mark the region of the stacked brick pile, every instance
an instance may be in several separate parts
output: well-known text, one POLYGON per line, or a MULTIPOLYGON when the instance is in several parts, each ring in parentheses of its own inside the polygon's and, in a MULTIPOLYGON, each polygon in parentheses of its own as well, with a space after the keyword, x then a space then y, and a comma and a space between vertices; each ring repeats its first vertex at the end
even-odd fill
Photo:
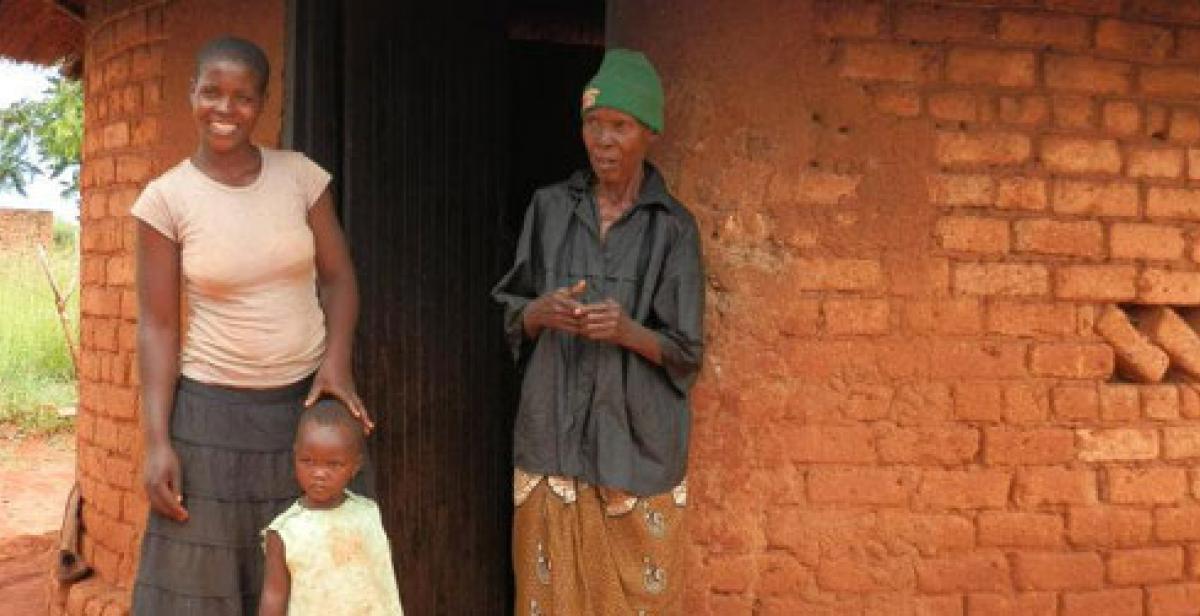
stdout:
POLYGON ((1052 615, 1200 614, 1200 396, 1175 357, 1164 357, 1158 378, 1135 384, 1122 377, 1113 345, 1095 327, 1104 311, 1184 310, 1200 300, 1200 2, 1097 0, 747 2, 732 8, 714 0, 675 11, 650 2, 624 2, 610 27, 617 41, 648 49, 666 73, 671 113, 659 161, 704 228, 710 283, 710 360, 695 396, 689 610, 695 614, 1052 615))
POLYGON ((53 238, 53 215, 50 211, 7 208, 0 208, 0 253, 31 253, 40 245, 49 248, 53 238))

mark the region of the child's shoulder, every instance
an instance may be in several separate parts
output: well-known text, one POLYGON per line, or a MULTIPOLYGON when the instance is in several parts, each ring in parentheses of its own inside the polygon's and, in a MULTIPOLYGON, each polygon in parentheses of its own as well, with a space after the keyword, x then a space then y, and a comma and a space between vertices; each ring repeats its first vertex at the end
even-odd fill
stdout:
POLYGON ((298 498, 289 508, 276 516, 263 531, 274 531, 278 533, 283 529, 288 526, 290 522, 302 516, 305 510, 298 498))

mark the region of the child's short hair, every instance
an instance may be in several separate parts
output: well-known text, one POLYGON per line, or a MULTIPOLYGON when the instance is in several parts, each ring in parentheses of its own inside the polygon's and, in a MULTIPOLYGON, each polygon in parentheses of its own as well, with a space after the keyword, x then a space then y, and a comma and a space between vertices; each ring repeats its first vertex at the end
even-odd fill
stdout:
POLYGON ((365 442, 361 422, 351 414, 348 408, 339 400, 331 398, 324 398, 302 412, 299 419, 296 434, 297 441, 304 427, 309 424, 315 424, 321 426, 345 428, 351 436, 355 450, 360 453, 364 450, 365 442))

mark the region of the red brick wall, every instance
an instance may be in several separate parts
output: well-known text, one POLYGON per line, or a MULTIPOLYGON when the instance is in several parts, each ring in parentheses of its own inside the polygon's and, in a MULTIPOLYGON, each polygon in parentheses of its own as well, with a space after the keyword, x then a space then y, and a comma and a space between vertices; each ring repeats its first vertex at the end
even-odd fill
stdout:
POLYGON ((85 61, 85 143, 81 178, 83 203, 81 213, 82 267, 80 410, 77 421, 78 473, 83 495, 83 555, 96 572, 93 578, 67 588, 56 588, 50 611, 55 614, 119 616, 128 612, 129 592, 136 569, 138 544, 148 508, 140 486, 141 451, 135 356, 136 308, 133 261, 136 223, 127 213, 147 181, 180 161, 194 146, 194 130, 186 99, 194 52, 205 39, 226 32, 247 36, 264 46, 276 70, 268 87, 272 95, 256 136, 261 144, 277 145, 280 132, 281 86, 284 20, 284 2, 234 3, 224 8, 211 0, 111 0, 88 3, 85 61))
POLYGON ((53 212, 42 210, 0 208, 0 253, 7 252, 33 252, 39 244, 49 249, 53 239, 53 212))
POLYGON ((1049 615, 1200 614, 1200 396, 1191 385, 1115 383, 1113 349, 1093 331, 1100 309, 1114 302, 1200 306, 1200 148, 1200 3, 1147 0, 1030 0, 991 2, 701 0, 685 3, 620 0, 610 6, 609 39, 647 50, 662 71, 668 92, 666 135, 654 154, 679 195, 701 219, 710 280, 709 357, 695 396, 688 607, 695 614, 1049 615))

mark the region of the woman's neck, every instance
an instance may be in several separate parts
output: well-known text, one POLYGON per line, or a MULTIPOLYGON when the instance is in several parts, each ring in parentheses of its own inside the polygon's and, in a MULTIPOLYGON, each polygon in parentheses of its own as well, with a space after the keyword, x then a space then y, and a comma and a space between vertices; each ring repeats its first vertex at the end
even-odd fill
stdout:
POLYGON ((242 185, 251 183, 257 176, 261 167, 261 155, 259 149, 254 145, 247 143, 246 145, 227 152, 215 152, 201 145, 193 154, 191 158, 193 164, 206 174, 221 182, 234 185, 242 185))

